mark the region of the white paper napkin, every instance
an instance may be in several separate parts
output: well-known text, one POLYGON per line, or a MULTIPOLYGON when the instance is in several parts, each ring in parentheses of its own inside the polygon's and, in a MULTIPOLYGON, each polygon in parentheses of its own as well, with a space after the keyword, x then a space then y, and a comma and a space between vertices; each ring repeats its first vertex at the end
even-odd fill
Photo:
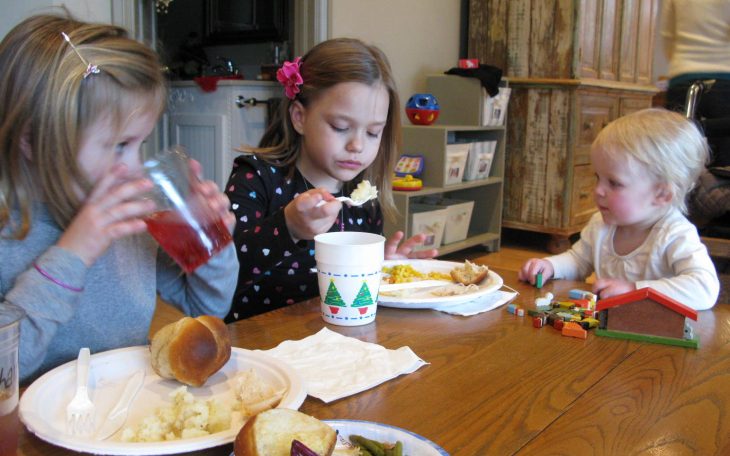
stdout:
POLYGON ((434 307, 434 309, 451 314, 465 316, 469 316, 488 311, 503 305, 513 300, 519 293, 498 290, 496 291, 479 297, 473 300, 457 305, 445 305, 434 307))
POLYGON ((274 348, 262 351, 288 364, 301 375, 306 384, 308 394, 322 400, 326 403, 366 390, 402 374, 411 373, 428 363, 421 359, 407 346, 392 351, 379 345, 344 336, 325 327, 317 333, 300 340, 283 342, 274 348))

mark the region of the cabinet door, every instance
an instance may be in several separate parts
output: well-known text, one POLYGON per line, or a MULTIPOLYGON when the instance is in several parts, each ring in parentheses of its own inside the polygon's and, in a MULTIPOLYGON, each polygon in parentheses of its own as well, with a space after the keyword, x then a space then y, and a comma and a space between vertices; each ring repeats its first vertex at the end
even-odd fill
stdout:
POLYGON ((631 113, 644 109, 651 107, 651 96, 645 96, 643 97, 621 97, 620 102, 619 116, 624 116, 631 113))
POLYGON ((580 32, 578 36, 580 43, 580 55, 579 64, 580 74, 576 77, 593 78, 597 78, 599 71, 599 63, 601 35, 600 19, 601 15, 602 1, 598 0, 581 0, 580 5, 580 32))
POLYGON ((617 0, 603 0, 600 23, 600 50, 599 79, 606 80, 617 80, 618 69, 618 63, 619 39, 620 35, 618 25, 620 17, 617 11, 617 0))
POLYGON ((620 81, 633 82, 636 80, 637 50, 639 15, 639 8, 642 0, 623 0, 623 4, 621 26, 621 43, 619 64, 620 66, 620 81))
POLYGON ((642 84, 651 84, 652 72, 652 64, 654 56, 654 43, 656 24, 659 7, 658 0, 640 0, 640 6, 638 10, 638 25, 636 82, 642 84))
POLYGON ((592 143, 600 131, 612 120, 617 117, 618 107, 618 98, 608 95, 584 93, 579 95, 579 110, 577 124, 577 137, 576 146, 574 154, 574 164, 579 165, 589 164, 590 160, 590 148, 592 143))
POLYGON ((570 215, 569 226, 580 226, 587 222, 596 209, 594 204, 593 191, 595 184, 595 177, 591 165, 574 166, 573 175, 573 182, 571 194, 570 215))
POLYGON ((227 116, 210 114, 170 114, 169 118, 170 130, 170 143, 184 146, 188 154, 203 165, 204 178, 215 181, 222 190, 227 180, 230 167, 226 170, 223 168, 222 159, 224 153, 223 146, 226 142, 226 133, 225 129, 227 116))

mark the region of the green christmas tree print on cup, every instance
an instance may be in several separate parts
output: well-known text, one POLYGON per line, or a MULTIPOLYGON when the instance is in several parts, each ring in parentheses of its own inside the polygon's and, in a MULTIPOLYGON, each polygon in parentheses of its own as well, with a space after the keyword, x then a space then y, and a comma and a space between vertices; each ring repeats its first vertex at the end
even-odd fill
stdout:
POLYGON ((337 314, 339 310, 338 307, 346 307, 345 303, 342 299, 336 286, 335 287, 334 279, 330 279, 330 284, 327 291, 324 302, 326 305, 330 306, 330 310, 333 314, 337 314))

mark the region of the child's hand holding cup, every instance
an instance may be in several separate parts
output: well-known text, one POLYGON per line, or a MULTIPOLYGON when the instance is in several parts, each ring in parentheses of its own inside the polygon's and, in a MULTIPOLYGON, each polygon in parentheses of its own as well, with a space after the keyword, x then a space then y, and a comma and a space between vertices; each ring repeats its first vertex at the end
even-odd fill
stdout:
POLYGON ((208 260, 233 240, 223 217, 211 207, 201 189, 201 182, 191 171, 189 159, 180 147, 176 146, 161 152, 144 163, 144 170, 147 176, 154 184, 154 190, 147 196, 156 202, 156 211, 144 219, 149 231, 165 252, 179 264, 184 271, 190 273, 208 260))

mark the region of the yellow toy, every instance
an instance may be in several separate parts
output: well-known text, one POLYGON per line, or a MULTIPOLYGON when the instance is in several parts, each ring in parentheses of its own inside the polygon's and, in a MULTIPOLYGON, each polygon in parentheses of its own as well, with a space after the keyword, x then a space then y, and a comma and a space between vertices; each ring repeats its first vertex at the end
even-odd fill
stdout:
POLYGON ((416 191, 422 189, 423 183, 421 179, 415 178, 409 174, 401 178, 396 177, 393 181, 393 190, 400 191, 416 191))

